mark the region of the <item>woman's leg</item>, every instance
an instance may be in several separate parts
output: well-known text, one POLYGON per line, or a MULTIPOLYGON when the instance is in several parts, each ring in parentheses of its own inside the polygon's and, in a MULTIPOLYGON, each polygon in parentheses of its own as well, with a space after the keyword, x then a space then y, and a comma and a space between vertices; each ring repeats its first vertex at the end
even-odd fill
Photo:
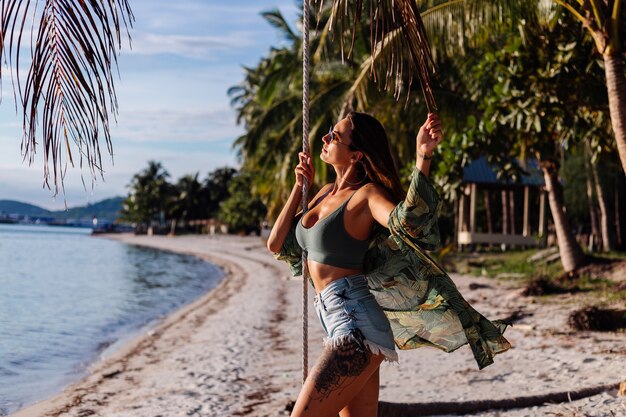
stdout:
POLYGON ((370 377, 364 386, 350 402, 349 404, 342 409, 339 413, 340 417, 376 417, 378 412, 379 385, 380 369, 378 367, 370 377))
MULTIPOLYGON (((372 375, 376 374, 381 362, 385 359, 382 355, 374 355, 356 341, 350 341, 337 348, 325 348, 320 358, 308 377, 299 395, 291 415, 293 417, 334 417, 359 394, 372 375)), ((371 417, 368 415, 360 415, 364 417, 371 417)))

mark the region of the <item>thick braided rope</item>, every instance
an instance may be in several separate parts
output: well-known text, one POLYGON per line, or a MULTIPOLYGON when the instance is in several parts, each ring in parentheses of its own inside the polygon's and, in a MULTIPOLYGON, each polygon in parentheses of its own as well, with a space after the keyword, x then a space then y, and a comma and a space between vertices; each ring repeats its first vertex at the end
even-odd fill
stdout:
MULTIPOLYGON (((302 123, 303 131, 302 148, 305 153, 309 154, 309 22, 310 0, 303 0, 303 102, 302 123)), ((303 270, 302 291, 302 383, 304 384, 308 374, 308 275, 308 271, 305 252, 303 252, 302 259, 303 270)), ((309 184, 304 178, 302 193, 302 212, 305 213, 307 209, 307 200, 309 184)))

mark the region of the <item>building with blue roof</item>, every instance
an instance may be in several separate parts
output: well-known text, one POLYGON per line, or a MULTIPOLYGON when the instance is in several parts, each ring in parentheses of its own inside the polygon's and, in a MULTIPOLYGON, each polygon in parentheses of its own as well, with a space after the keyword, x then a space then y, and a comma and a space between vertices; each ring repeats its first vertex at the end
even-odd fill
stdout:
POLYGON ((524 161, 522 173, 516 180, 508 178, 498 178, 498 169, 490 164, 483 156, 464 167, 461 197, 458 202, 457 211, 457 242, 459 246, 481 244, 498 244, 505 246, 538 246, 544 244, 546 235, 547 211, 545 186, 543 174, 537 160, 531 159, 524 161), (499 202, 500 210, 496 209, 499 202), (482 201, 478 200, 482 195, 482 201))

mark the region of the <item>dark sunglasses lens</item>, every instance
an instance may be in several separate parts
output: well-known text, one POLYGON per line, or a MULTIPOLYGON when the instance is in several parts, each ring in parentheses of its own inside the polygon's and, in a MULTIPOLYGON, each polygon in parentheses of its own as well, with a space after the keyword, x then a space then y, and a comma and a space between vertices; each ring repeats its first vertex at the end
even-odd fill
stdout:
POLYGON ((334 135, 332 131, 332 126, 331 126, 328 133, 322 137, 322 141, 326 144, 330 144, 334 139, 334 135))

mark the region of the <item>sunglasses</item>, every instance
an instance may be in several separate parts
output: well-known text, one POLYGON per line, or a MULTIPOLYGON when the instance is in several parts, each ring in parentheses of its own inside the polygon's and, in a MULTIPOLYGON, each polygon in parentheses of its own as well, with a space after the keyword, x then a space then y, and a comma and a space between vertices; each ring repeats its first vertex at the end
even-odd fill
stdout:
POLYGON ((356 150, 357 148, 352 144, 348 144, 341 141, 338 134, 333 131, 333 127, 331 124, 328 134, 322 137, 323 142, 328 145, 334 142, 342 145, 347 146, 352 150, 356 150))

